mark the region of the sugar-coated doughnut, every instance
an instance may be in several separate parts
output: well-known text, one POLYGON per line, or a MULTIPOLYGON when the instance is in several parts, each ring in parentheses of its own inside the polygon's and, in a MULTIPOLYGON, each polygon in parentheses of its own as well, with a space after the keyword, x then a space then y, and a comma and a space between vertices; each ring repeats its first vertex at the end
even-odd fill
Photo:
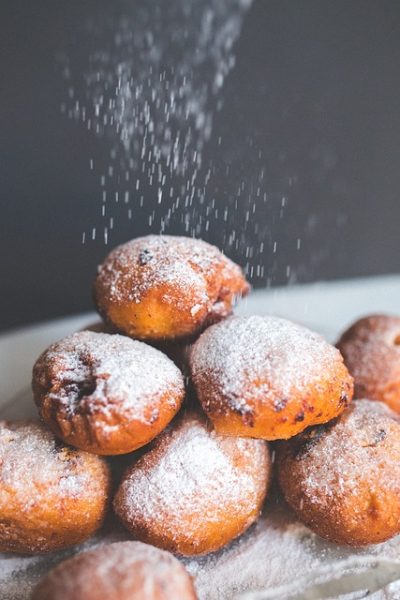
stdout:
POLYGON ((38 359, 33 369, 33 388, 35 400, 42 418, 58 437, 74 446, 94 453, 108 455, 128 453, 146 444, 163 430, 180 408, 184 395, 184 385, 182 373, 170 359, 158 350, 144 343, 124 336, 82 330, 50 346, 38 359))
POLYGON ((31 600, 196 600, 197 596, 190 576, 178 559, 169 553, 140 542, 127 541, 110 544, 91 551, 82 553, 64 561, 48 573, 35 589, 31 600))
POLYGON ((400 421, 398 416, 383 403, 369 400, 355 400, 338 419, 326 425, 310 429, 289 441, 280 443, 277 458, 279 482, 286 500, 300 520, 321 536, 336 543, 357 546, 380 543, 400 532, 400 421))
POLYGON ((217 550, 242 533, 255 521, 260 512, 268 485, 270 473, 270 455, 265 441, 221 436, 210 430, 204 417, 191 413, 185 413, 153 442, 152 448, 129 467, 121 483, 114 500, 114 509, 125 526, 138 539, 182 555, 197 555, 217 550))
POLYGON ((384 402, 394 410, 400 414, 400 317, 381 315, 372 315, 359 320, 344 332, 338 343, 338 347, 344 358, 347 367, 354 378, 355 397, 360 398, 366 397, 384 402))
POLYGON ((99 268, 94 287, 95 302, 102 317, 122 332, 136 338, 149 340, 182 338, 193 335, 211 323, 221 319, 230 314, 236 297, 245 295, 250 288, 240 268, 227 258, 216 248, 201 240, 183 237, 151 235, 135 239, 114 249, 99 268))
POLYGON ((102 458, 85 452, 67 447, 56 441, 52 433, 45 428, 41 423, 33 421, 0 421, 0 551, 27 554, 39 554, 67 547, 83 541, 99 528, 105 515, 110 489, 110 475, 108 466, 102 458))
POLYGON ((321 336, 287 320, 271 316, 252 316, 248 317, 233 317, 212 326, 203 333, 191 348, 189 360, 194 386, 202 406, 218 432, 223 434, 254 437, 268 440, 287 439, 312 425, 326 422, 340 414, 351 400, 353 391, 352 380, 337 349, 326 342, 321 336))

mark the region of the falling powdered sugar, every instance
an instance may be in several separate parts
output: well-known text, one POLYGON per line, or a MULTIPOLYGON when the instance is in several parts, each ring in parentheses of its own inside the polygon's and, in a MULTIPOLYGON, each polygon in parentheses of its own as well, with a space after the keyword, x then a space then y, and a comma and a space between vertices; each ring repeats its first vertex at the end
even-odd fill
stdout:
MULTIPOLYGON (((98 136, 110 140, 109 163, 102 165, 100 173, 102 227, 106 244, 117 219, 122 213, 124 222, 138 213, 147 215, 150 230, 157 227, 162 233, 175 221, 191 235, 205 230, 206 223, 198 223, 196 204, 213 211, 210 200, 206 196, 206 188, 211 176, 212 165, 203 169, 203 153, 211 134, 214 115, 222 105, 221 89, 235 62, 233 47, 239 36, 244 16, 251 5, 251 0, 210 0, 204 3, 193 0, 172 0, 160 3, 139 0, 134 3, 124 2, 116 9, 89 20, 81 33, 89 43, 90 50, 82 57, 72 45, 60 58, 66 89, 65 100, 61 106, 61 111, 98 136)), ((96 228, 92 228, 92 239, 96 238, 96 228)))

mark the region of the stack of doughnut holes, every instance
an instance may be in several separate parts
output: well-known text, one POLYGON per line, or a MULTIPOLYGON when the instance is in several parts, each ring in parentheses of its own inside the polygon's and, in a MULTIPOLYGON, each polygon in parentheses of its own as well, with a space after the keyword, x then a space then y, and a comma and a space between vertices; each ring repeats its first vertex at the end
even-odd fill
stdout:
POLYGON ((38 358, 33 369, 32 389, 40 419, 0 423, 0 551, 27 554, 47 553, 81 543, 101 527, 110 507, 134 541, 119 542, 76 554, 50 571, 33 593, 33 600, 196 599, 195 585, 178 557, 202 555, 219 550, 248 529, 261 514, 274 471, 280 489, 273 490, 313 532, 337 544, 360 546, 382 542, 400 531, 400 318, 381 316, 363 318, 342 335, 336 348, 307 328, 275 316, 233 317, 233 305, 251 289, 241 269, 214 247, 201 240, 169 236, 147 236, 133 240, 114 249, 99 268, 93 287, 94 300, 103 322, 50 345, 38 358))

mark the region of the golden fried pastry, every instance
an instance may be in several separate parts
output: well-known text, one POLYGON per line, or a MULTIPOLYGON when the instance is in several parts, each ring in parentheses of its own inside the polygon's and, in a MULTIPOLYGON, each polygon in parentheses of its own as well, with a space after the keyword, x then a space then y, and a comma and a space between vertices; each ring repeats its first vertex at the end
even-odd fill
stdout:
POLYGON ((207 329, 193 345, 189 359, 194 387, 203 408, 220 434, 260 438, 268 440, 287 439, 312 425, 326 422, 340 414, 351 400, 353 392, 352 379, 348 373, 339 352, 319 335, 284 319, 270 316, 232 317, 207 329))
POLYGON ((373 315, 361 319, 352 325, 348 330, 344 332, 338 343, 338 347, 344 358, 347 367, 354 378, 355 397, 359 398, 366 397, 384 402, 394 410, 400 414, 400 317, 377 315, 373 315))
POLYGON ((135 239, 114 249, 99 268, 94 287, 95 302, 102 317, 122 332, 135 338, 147 340, 170 339, 192 336, 210 324, 230 315, 235 298, 247 294, 249 287, 240 268, 227 258, 216 248, 201 240, 183 237, 151 235, 135 239))
POLYGON ((39 584, 33 593, 32 600, 196 600, 197 596, 190 576, 181 563, 171 554, 140 542, 127 541, 110 544, 91 551, 82 553, 64 561, 52 570, 39 584))
POLYGON ((286 500, 298 517, 317 534, 335 543, 359 546, 380 543, 400 532, 400 418, 383 403, 366 400, 355 400, 338 419, 326 425, 310 429, 289 441, 280 443, 277 460, 279 482, 286 500))
POLYGON ((241 439, 221 436, 209 430, 205 418, 194 413, 185 413, 154 441, 151 449, 129 467, 114 498, 114 510, 127 528, 136 538, 182 555, 199 555, 217 550, 245 531, 258 518, 266 492, 270 474, 270 457, 266 443, 260 440, 241 439))
POLYGON ((44 553, 74 545, 86 539, 101 526, 106 510, 109 495, 110 475, 108 466, 100 457, 67 447, 57 442, 51 433, 40 423, 33 421, 0 421, 0 551, 27 554, 44 553))
POLYGON ((146 444, 163 430, 180 408, 184 395, 183 375, 171 360, 158 350, 144 343, 119 335, 83 331, 74 334, 50 346, 38 359, 33 369, 33 391, 40 415, 56 435, 69 444, 97 454, 111 455, 128 453, 146 444))

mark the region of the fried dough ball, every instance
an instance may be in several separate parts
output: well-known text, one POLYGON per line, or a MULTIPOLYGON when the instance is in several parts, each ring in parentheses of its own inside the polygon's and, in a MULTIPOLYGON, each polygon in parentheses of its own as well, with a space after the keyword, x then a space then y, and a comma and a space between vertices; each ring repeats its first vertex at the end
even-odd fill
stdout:
POLYGON ((207 329, 192 347, 189 360, 194 387, 204 410, 213 423, 217 432, 227 435, 243 436, 272 440, 289 438, 311 425, 327 422, 342 412, 351 399, 353 391, 352 380, 337 349, 326 342, 321 336, 287 320, 271 316, 232 317, 207 329))
POLYGON ((33 391, 40 415, 57 436, 73 446, 98 454, 111 455, 128 453, 146 444, 164 429, 180 408, 184 395, 183 376, 173 362, 160 351, 144 343, 119 335, 83 331, 74 334, 50 346, 38 359, 33 369, 33 391))
POLYGON ((115 512, 129 531, 138 539, 182 555, 200 555, 217 550, 245 531, 258 517, 265 497, 270 475, 270 457, 267 445, 262 441, 220 436, 208 428, 205 418, 192 412, 182 416, 154 442, 151 449, 128 468, 114 499, 115 512))
POLYGON ((380 543, 400 533, 400 418, 383 403, 366 400, 355 400, 337 420, 327 425, 314 428, 287 442, 281 442, 277 460, 279 482, 286 500, 301 521, 310 527, 318 535, 336 543, 357 546, 380 543))
POLYGON ((108 466, 100 457, 67 447, 56 441, 52 434, 40 423, 30 420, 24 421, 0 421, 0 551, 27 554, 45 553, 70 546, 82 542, 96 531, 101 525, 107 508, 110 484, 110 475, 108 466))
POLYGON ((190 576, 178 559, 169 553, 140 542, 127 541, 114 543, 91 551, 82 553, 64 561, 48 573, 35 589, 31 600, 196 600, 197 596, 190 576))
POLYGON ((147 340, 170 339, 192 336, 210 324, 230 315, 235 298, 247 294, 249 287, 240 268, 226 257, 216 248, 201 240, 183 237, 151 235, 135 239, 114 249, 99 268, 94 287, 95 302, 102 317, 122 332, 135 338, 147 340))
POLYGON ((348 330, 344 332, 338 343, 338 347, 344 358, 347 367, 354 378, 355 392, 355 397, 359 398, 366 397, 384 402, 394 410, 400 414, 400 317, 377 315, 373 315, 361 319, 352 325, 348 330))

